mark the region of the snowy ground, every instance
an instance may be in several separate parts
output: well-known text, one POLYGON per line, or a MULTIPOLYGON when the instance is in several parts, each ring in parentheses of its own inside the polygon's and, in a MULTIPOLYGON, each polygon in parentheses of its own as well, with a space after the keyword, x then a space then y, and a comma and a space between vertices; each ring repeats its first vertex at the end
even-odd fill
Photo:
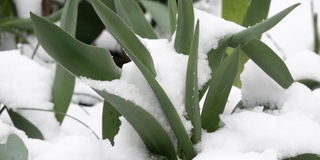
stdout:
MULTIPOLYGON (((225 112, 221 117, 224 126, 216 132, 212 133, 203 132, 203 139, 196 147, 198 154, 195 160, 207 160, 211 159, 220 160, 274 160, 306 153, 320 154, 320 110, 320 89, 312 91, 302 84, 297 82, 285 90, 278 85, 250 60, 245 66, 245 69, 241 76, 243 86, 241 90, 234 87, 228 101, 225 112), (242 98, 244 104, 250 108, 236 110, 235 114, 230 114, 234 106, 242 98), (271 110, 263 111, 262 104, 271 105, 271 110)), ((75 93, 85 93, 99 98, 85 97, 77 94, 73 97, 74 101, 84 101, 94 103, 93 107, 82 108, 75 103, 71 103, 68 113, 90 126, 91 130, 72 119, 67 117, 60 128, 53 114, 34 111, 18 111, 38 127, 44 134, 46 141, 42 141, 28 138, 23 132, 12 127, 12 123, 6 114, 1 115, 0 124, 0 144, 5 143, 8 135, 12 133, 19 135, 27 146, 30 160, 87 160, 92 159, 99 160, 150 159, 148 152, 131 126, 122 118, 122 123, 119 134, 115 138, 116 144, 113 148, 108 140, 98 140, 92 133, 92 129, 101 138, 101 127, 102 101, 89 87, 78 81, 75 93)), ((310 0, 277 1, 273 0, 271 4, 270 15, 274 14, 288 6, 297 2, 303 3, 279 24, 263 36, 263 40, 276 51, 283 58, 295 80, 312 79, 320 82, 320 75, 317 70, 320 66, 320 57, 312 51, 313 45, 313 35, 311 23, 310 0)), ((32 50, 27 46, 23 46, 24 50, 0 51, 0 101, 14 109, 18 107, 52 109, 53 105, 50 101, 50 94, 54 73, 52 64, 45 67, 19 53, 23 52, 28 55, 32 50)), ((174 52, 172 43, 167 40, 150 41, 142 40, 148 49, 152 51, 158 74, 157 79, 171 98, 184 122, 185 127, 190 130, 190 124, 183 117, 183 84, 185 73, 187 57, 174 52), (171 75, 166 75, 168 68, 172 70, 171 75), (167 65, 161 65, 164 61, 167 65), (180 83, 176 84, 178 78, 180 83), (167 54, 158 54, 163 52, 167 54)), ((96 82, 80 79, 98 89, 105 90, 122 96, 139 104, 159 119, 162 125, 170 132, 166 122, 162 117, 161 111, 150 108, 150 104, 159 105, 151 94, 140 94, 151 92, 149 88, 135 66, 131 63, 125 66, 120 80, 109 82, 96 82), (120 84, 132 89, 129 95, 127 91, 116 88, 114 84, 120 84), (131 74, 139 75, 135 80, 131 79, 131 74), (137 93, 133 97, 132 91, 137 93)), ((210 75, 204 53, 212 47, 216 47, 218 39, 230 33, 237 32, 243 28, 233 24, 197 11, 196 16, 200 17, 200 50, 199 61, 201 73, 199 77, 199 88, 203 85, 210 75)), ((19 16, 24 17, 27 11, 22 10, 19 16)), ((51 60, 43 52, 42 59, 51 60)), ((315 6, 320 7, 320 2, 316 1, 315 6)), ((104 44, 99 40, 96 44, 104 44)), ((39 3, 35 2, 30 8, 39 3)), ((36 7, 34 11, 40 13, 36 7)), ((24 0, 15 0, 20 3, 24 0)), ((115 43, 112 47, 118 47, 115 43)), ((24 9, 27 10, 24 3, 24 9)))

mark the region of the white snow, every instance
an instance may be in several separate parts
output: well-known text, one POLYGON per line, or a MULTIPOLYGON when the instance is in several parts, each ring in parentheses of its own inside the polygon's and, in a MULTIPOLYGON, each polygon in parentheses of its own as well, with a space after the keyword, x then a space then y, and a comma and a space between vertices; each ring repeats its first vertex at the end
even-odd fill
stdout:
MULTIPOLYGON (((53 104, 50 102, 51 98, 51 91, 53 80, 53 72, 41 66, 35 62, 31 60, 25 56, 21 55, 19 50, 14 50, 10 51, 4 51, 0 52, 0 101, 6 105, 7 107, 16 111, 19 108, 25 108, 44 109, 49 110, 53 109, 53 104)), ((39 128, 47 139, 53 138, 57 133, 58 126, 58 122, 56 121, 53 113, 49 113, 37 111, 21 111, 17 111, 39 128)))
MULTIPOLYGON (((203 131, 202 141, 195 145, 198 153, 194 160, 276 160, 301 154, 308 153, 320 154, 320 88, 312 91, 301 83, 295 82, 287 89, 282 88, 262 71, 259 67, 249 60, 245 66, 245 71, 241 74, 242 90, 233 87, 224 112, 221 116, 222 124, 220 129, 213 133, 207 133, 203 131), (241 98, 246 108, 231 114, 235 106, 241 98), (264 111, 263 104, 270 108, 264 111)), ((137 134, 127 121, 121 116, 122 123, 119 133, 115 138, 115 147, 107 140, 97 140, 87 128, 75 121, 67 117, 60 128, 52 113, 17 110, 19 107, 27 108, 52 109, 53 105, 50 101, 54 72, 41 66, 20 53, 25 52, 29 57, 32 49, 22 45, 23 51, 19 50, 0 52, 0 101, 12 109, 16 110, 36 125, 44 134, 46 141, 37 140, 28 138, 23 132, 15 128, 5 114, 1 115, 0 124, 0 144, 5 143, 9 134, 17 134, 25 143, 29 151, 29 160, 87 160, 91 159, 100 160, 120 160, 135 159, 144 160, 151 159, 150 154, 137 134)), ((281 49, 276 47, 265 35, 262 39, 273 48, 277 50, 277 54, 284 58, 289 70, 295 80, 310 79, 320 82, 320 75, 318 71, 320 64, 319 56, 311 51, 313 43, 312 29, 311 27, 310 0, 277 1, 273 0, 271 5, 270 16, 288 6, 297 2, 303 2, 300 6, 268 33, 281 49)), ((164 39, 156 40, 140 39, 151 53, 157 73, 156 79, 171 99, 189 134, 192 127, 189 121, 185 120, 184 100, 186 69, 188 56, 174 52, 173 48, 174 34, 171 41, 164 39)), ((174 140, 173 134, 158 101, 143 76, 135 65, 131 62, 123 66, 121 78, 118 80, 99 82, 82 77, 81 80, 90 86, 122 97, 135 103, 153 115, 160 123, 174 140)), ((227 35, 243 30, 245 28, 195 9, 195 20, 200 19, 200 40, 198 61, 199 65, 199 89, 210 79, 211 70, 208 65, 206 53, 217 46, 220 39, 227 35)), ((98 100, 89 99, 74 95, 73 100, 93 103, 97 103, 94 107, 82 109, 75 104, 71 104, 68 114, 79 119, 92 128, 101 137, 101 123, 102 103, 98 100)), ((17 4, 19 17, 28 18, 30 9, 37 14, 41 14, 40 0, 25 1, 21 0, 14 0, 17 4)), ((111 49, 118 49, 119 45, 110 40, 110 36, 105 33, 95 43, 99 46, 111 49), (109 37, 107 41, 104 37, 109 37)), ((197 6, 210 12, 209 8, 213 6, 217 7, 221 2, 214 0, 209 1, 203 0, 197 3, 197 6)), ((90 89, 78 85, 75 92, 98 96, 90 89)), ((315 1, 315 10, 319 11, 319 1, 315 1)), ((211 11, 218 15, 219 10, 211 11)))
POLYGON ((30 16, 30 12, 32 12, 38 15, 41 15, 42 13, 42 4, 41 6, 42 0, 14 0, 15 5, 17 9, 17 13, 20 18, 29 18, 30 16))

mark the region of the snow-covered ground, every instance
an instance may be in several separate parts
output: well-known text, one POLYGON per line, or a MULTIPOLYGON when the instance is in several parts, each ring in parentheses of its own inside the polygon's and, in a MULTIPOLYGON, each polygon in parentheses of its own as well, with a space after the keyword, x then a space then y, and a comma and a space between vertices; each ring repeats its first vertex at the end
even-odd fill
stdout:
MULTIPOLYGON (((296 82, 287 89, 283 89, 250 60, 245 64, 245 69, 241 76, 242 90, 233 87, 224 113, 220 117, 223 123, 222 127, 214 133, 207 133, 203 131, 202 141, 196 145, 197 155, 195 160, 207 160, 211 159, 220 160, 275 160, 307 153, 320 154, 320 108, 320 89, 311 90, 301 83, 296 82), (240 98, 248 108, 238 109, 234 113, 230 114, 240 98), (270 106, 270 110, 263 110, 262 104, 270 106)), ((52 113, 24 110, 16 110, 18 107, 30 108, 52 109, 53 105, 50 101, 54 73, 52 65, 44 66, 26 56, 31 55, 32 51, 29 46, 23 46, 23 50, 0 51, 0 101, 23 115, 38 127, 43 133, 46 141, 28 138, 25 133, 14 128, 8 114, 2 113, 0 121, 0 144, 5 143, 9 134, 17 134, 24 142, 29 151, 29 160, 110 160, 118 160, 133 159, 146 160, 151 158, 139 137, 125 119, 121 117, 122 123, 119 134, 115 138, 115 146, 111 146, 110 141, 97 139, 92 132, 101 137, 101 131, 102 99, 78 79, 75 93, 85 93, 98 98, 89 97, 77 94, 72 99, 77 102, 82 100, 96 105, 89 107, 81 107, 75 103, 71 104, 67 114, 80 120, 91 128, 91 130, 73 119, 67 117, 60 128, 52 113)), ((270 16, 297 2, 303 3, 275 27, 263 35, 263 40, 283 58, 295 80, 310 79, 320 82, 320 75, 317 69, 320 67, 320 56, 311 51, 313 47, 313 32, 311 20, 310 0, 299 0, 283 1, 273 0, 271 4, 270 16)), ((158 74, 157 79, 171 99, 183 121, 186 128, 190 133, 191 125, 184 117, 184 88, 186 67, 188 56, 174 52, 172 41, 164 39, 160 40, 152 40, 140 39, 151 52, 158 74)), ((123 66, 121 78, 110 82, 102 82, 81 78, 83 82, 94 88, 110 92, 132 101, 139 105, 156 117, 169 134, 173 135, 163 114, 155 97, 137 68, 132 62, 123 66)), ((240 31, 242 27, 195 9, 196 17, 200 19, 199 71, 199 87, 201 88, 210 77, 210 70, 208 65, 206 52, 212 48, 216 48, 218 42, 223 36, 240 31)), ((25 0, 14 0, 24 8, 19 12, 19 16, 24 17, 30 9, 37 13, 41 13, 38 0, 33 0, 34 3, 23 4, 25 0)), ((315 1, 315 10, 320 11, 320 1, 315 1)), ((104 47, 104 37, 95 43, 104 47)), ((42 52, 40 56, 50 61, 46 54, 42 52)), ((218 5, 219 1, 212 0, 209 4, 218 5)), ((118 48, 117 44, 112 43, 111 47, 118 48)), ((208 9, 208 5, 201 8, 208 9)))

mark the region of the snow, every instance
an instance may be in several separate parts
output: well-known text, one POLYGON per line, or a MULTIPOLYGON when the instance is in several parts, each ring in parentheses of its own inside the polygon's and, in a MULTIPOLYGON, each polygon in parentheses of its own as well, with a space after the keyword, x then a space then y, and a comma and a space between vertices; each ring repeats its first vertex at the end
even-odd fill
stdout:
POLYGON ((30 16, 30 11, 38 15, 41 15, 42 13, 42 5, 41 7, 42 0, 27 0, 29 1, 23 0, 14 0, 15 5, 17 9, 17 13, 20 18, 29 18, 30 16))
MULTIPOLYGON (((52 110, 53 108, 53 103, 50 102, 51 98, 51 91, 53 80, 53 72, 41 66, 35 62, 31 60, 25 56, 21 55, 19 50, 12 50, 10 51, 4 51, 0 52, 0 101, 5 104, 8 108, 17 111, 18 107, 19 108, 30 108, 52 110)), ((44 135, 44 137, 49 139, 57 134, 57 130, 59 126, 57 121, 55 119, 53 113, 48 113, 36 111, 22 111, 20 110, 17 112, 21 114, 30 121, 40 129, 44 135)))

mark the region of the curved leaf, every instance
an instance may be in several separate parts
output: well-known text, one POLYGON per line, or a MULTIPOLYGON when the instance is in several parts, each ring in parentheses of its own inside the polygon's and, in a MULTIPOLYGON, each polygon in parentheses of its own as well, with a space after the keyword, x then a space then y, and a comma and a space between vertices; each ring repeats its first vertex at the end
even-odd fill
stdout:
POLYGON ((98 0, 91 0, 91 4, 92 4, 97 14, 113 36, 114 36, 121 45, 132 60, 133 61, 137 64, 137 62, 138 62, 147 68, 148 72, 149 72, 154 76, 156 76, 156 72, 155 70, 153 61, 151 56, 149 52, 146 48, 120 17, 111 10, 100 1, 98 0))
POLYGON ((263 33, 268 30, 275 26, 277 24, 294 9, 301 4, 298 4, 300 3, 293 5, 275 15, 255 25, 235 34, 231 35, 231 37, 229 45, 231 47, 236 47, 239 45, 244 45, 263 33))
POLYGON ((174 147, 169 137, 163 128, 152 115, 130 101, 126 100, 122 98, 102 91, 96 90, 97 93, 101 96, 119 111, 137 132, 148 149, 152 153, 165 156, 173 160, 177 159, 174 147))
POLYGON ((267 74, 273 79, 281 86, 284 88, 288 88, 294 81, 286 65, 285 64, 277 54, 270 48, 265 44, 259 40, 255 39, 254 39, 242 47, 242 51, 251 59, 267 74))
POLYGON ((17 135, 12 134, 8 136, 8 138, 6 144, 0 144, 0 150, 1 160, 28 160, 28 151, 24 143, 17 135))
POLYGON ((121 124, 121 122, 119 119, 119 118, 121 115, 111 104, 106 101, 104 101, 102 117, 102 135, 103 139, 109 139, 109 140, 113 146, 114 144, 114 138, 117 134, 119 132, 119 128, 121 124))
POLYGON ((38 16, 31 14, 32 23, 35 34, 39 42, 49 55, 65 68, 72 73, 77 76, 82 76, 97 80, 111 80, 116 79, 120 77, 120 70, 115 64, 110 54, 107 50, 87 45, 77 40, 67 33, 60 28, 48 21, 38 16))
POLYGON ((208 132, 212 132, 216 131, 220 122, 220 120, 219 116, 224 110, 228 97, 238 69, 238 62, 240 49, 238 46, 238 48, 234 50, 234 51, 218 68, 216 72, 213 76, 210 85, 204 104, 202 111, 201 118, 202 128, 208 131, 208 132))
POLYGON ((198 54, 199 32, 199 21, 197 21, 196 27, 195 31, 190 50, 187 69, 186 82, 185 106, 187 114, 187 119, 190 120, 193 126, 191 139, 193 143, 194 144, 195 144, 200 141, 201 137, 201 122, 200 113, 199 102, 198 81, 198 54))
POLYGON ((34 138, 44 140, 44 138, 42 134, 39 129, 35 126, 28 120, 22 116, 20 114, 9 109, 8 108, 8 113, 15 127, 25 132, 28 137, 30 138, 34 138))
MULTIPOLYGON (((74 89, 75 83, 75 77, 61 66, 59 65, 61 64, 56 64, 55 76, 53 85, 52 90, 52 101, 54 105, 54 110, 64 113, 66 113, 70 104, 72 97, 74 89)), ((61 19, 60 27, 70 34, 70 35, 75 36, 76 30, 76 25, 78 10, 78 6, 79 0, 69 0, 65 3, 61 19)), ((57 118, 58 122, 62 123, 64 118, 64 115, 59 114, 55 114, 56 119, 57 118)))
POLYGON ((178 53, 189 54, 189 52, 193 35, 194 27, 194 19, 193 2, 190 0, 178 0, 178 18, 176 34, 175 39, 174 47, 175 49, 178 53))
POLYGON ((162 27, 163 27, 169 34, 171 30, 170 27, 170 22, 169 11, 167 7, 166 6, 159 2, 146 0, 142 0, 140 1, 146 9, 151 14, 153 19, 155 20, 158 25, 162 27))
POLYGON ((133 0, 117 0, 115 1, 114 1, 117 14, 121 17, 132 30, 133 32, 143 38, 153 39, 157 39, 158 38, 152 27, 148 21, 146 19, 139 5, 133 0))

